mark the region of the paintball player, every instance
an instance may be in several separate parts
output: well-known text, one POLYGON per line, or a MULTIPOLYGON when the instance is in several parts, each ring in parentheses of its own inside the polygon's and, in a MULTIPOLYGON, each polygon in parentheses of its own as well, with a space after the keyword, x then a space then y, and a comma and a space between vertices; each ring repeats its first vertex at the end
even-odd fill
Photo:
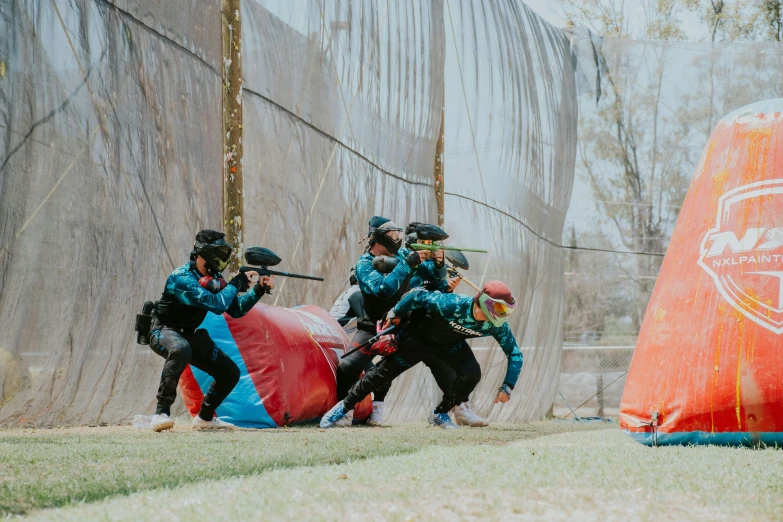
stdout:
POLYGON ((506 322, 515 305, 515 301, 508 287, 500 281, 488 281, 475 297, 415 289, 406 294, 387 315, 386 325, 399 324, 402 317, 421 309, 425 314, 412 314, 399 335, 399 349, 365 374, 348 392, 343 400, 339 402, 321 418, 320 428, 331 428, 370 393, 389 386, 395 378, 419 362, 430 353, 438 353, 458 374, 453 384, 429 418, 430 424, 447 429, 457 429, 447 413, 475 388, 481 377, 480 367, 465 339, 492 336, 498 341, 508 359, 506 375, 495 399, 495 403, 508 401, 522 369, 523 358, 512 333, 506 322))
MULTIPOLYGON (((422 287, 430 291, 438 291, 451 294, 461 282, 459 277, 446 278, 443 272, 445 268, 443 251, 437 251, 433 253, 434 271, 429 272, 430 278, 425 280, 418 273, 411 278, 411 288, 422 287)), ((441 390, 445 393, 453 384, 456 378, 456 374, 447 363, 443 361, 437 353, 431 353, 424 358, 422 362, 429 367, 441 390)), ((467 393, 452 410, 457 425, 476 427, 485 427, 490 424, 486 419, 480 416, 471 409, 467 393)), ((411 242, 416 241, 416 227, 423 224, 416 222, 411 222, 406 228, 406 234, 411 242)))
MULTIPOLYGON (((365 342, 376 334, 376 324, 399 300, 411 287, 411 278, 417 274, 422 281, 434 281, 439 276, 444 278, 447 274, 445 270, 436 272, 435 261, 425 260, 428 256, 428 252, 413 252, 403 247, 403 230, 386 217, 374 216, 369 220, 368 243, 367 249, 356 264, 355 273, 364 303, 364 315, 357 324, 357 331, 352 340, 353 347, 365 342), (388 273, 380 271, 373 267, 373 259, 377 256, 387 256, 396 258, 397 265, 388 273)), ((360 350, 341 360, 337 373, 337 389, 339 398, 343 398, 348 391, 358 380, 361 372, 372 367, 373 354, 368 351, 360 350)), ((387 385, 374 390, 372 414, 368 420, 368 425, 375 426, 382 425, 385 396, 389 389, 391 381, 387 385)), ((448 379, 451 369, 445 365, 438 366, 428 358, 427 362, 438 382, 451 383, 448 379)), ((342 423, 350 423, 349 415, 342 423)))
POLYGON ((239 273, 227 283, 221 276, 229 261, 232 248, 226 241, 223 233, 211 230, 203 230, 197 234, 188 263, 174 270, 167 279, 161 299, 154 306, 149 344, 153 351, 165 359, 157 399, 157 410, 151 421, 151 428, 157 432, 173 428, 174 422, 170 417, 170 408, 176 397, 177 384, 186 365, 190 364, 212 376, 214 380, 204 398, 200 411, 192 420, 192 429, 233 429, 233 425, 216 418, 214 412, 239 381, 240 372, 236 364, 216 346, 205 329, 197 329, 209 311, 218 315, 227 312, 234 318, 242 317, 274 286, 273 277, 260 276, 249 292, 250 280, 257 272, 239 273))
POLYGON ((351 286, 337 298, 329 312, 332 317, 343 327, 350 322, 353 317, 360 319, 364 316, 363 299, 355 273, 355 268, 352 268, 349 280, 351 286))

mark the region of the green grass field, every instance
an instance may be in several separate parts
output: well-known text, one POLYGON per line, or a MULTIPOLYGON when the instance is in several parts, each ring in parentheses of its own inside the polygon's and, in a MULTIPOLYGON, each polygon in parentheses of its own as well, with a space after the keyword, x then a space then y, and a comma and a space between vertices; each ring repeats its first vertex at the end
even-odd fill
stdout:
POLYGON ((683 519, 772 520, 783 518, 783 452, 771 449, 700 447, 647 448, 630 441, 615 426, 537 423, 448 432, 415 424, 385 428, 340 428, 326 431, 304 428, 205 434, 183 429, 161 435, 127 428, 79 428, 44 430, 0 431, 0 514, 22 514, 42 520, 174 520, 208 516, 210 520, 285 519, 319 520, 510 519, 604 519, 679 520, 683 519))

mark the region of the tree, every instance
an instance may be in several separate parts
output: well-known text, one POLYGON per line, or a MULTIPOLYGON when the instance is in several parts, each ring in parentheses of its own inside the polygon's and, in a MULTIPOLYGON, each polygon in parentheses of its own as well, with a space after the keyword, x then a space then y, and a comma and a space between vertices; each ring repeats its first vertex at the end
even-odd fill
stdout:
MULTIPOLYGON (((633 299, 630 313, 635 329, 640 326, 669 237, 685 194, 690 173, 683 171, 689 152, 684 143, 690 130, 677 116, 661 107, 661 91, 667 64, 667 45, 646 48, 640 45, 633 49, 628 45, 619 52, 604 52, 599 55, 602 82, 608 87, 594 109, 586 107, 580 119, 578 152, 582 174, 589 183, 599 216, 613 228, 614 249, 639 253, 610 259, 611 266, 618 277, 632 280, 633 299)), ((562 0, 567 17, 578 25, 591 26, 600 34, 627 35, 629 12, 622 0, 562 0), (587 19, 597 13, 599 19, 587 19)), ((678 0, 643 1, 644 15, 640 32, 645 38, 659 40, 684 37, 677 18, 686 5, 678 0)))
POLYGON ((565 269, 565 282, 564 341, 573 344, 600 344, 608 319, 613 316, 627 316, 627 311, 632 302, 632 296, 625 291, 624 279, 618 279, 614 270, 614 255, 608 252, 581 252, 576 249, 581 245, 590 245, 611 250, 612 245, 606 235, 600 232, 582 232, 578 235, 573 225, 570 229, 569 251, 565 269))
MULTIPOLYGON (((570 24, 588 28, 596 35, 608 37, 596 42, 595 60, 601 75, 601 96, 594 105, 583 102, 580 107, 578 174, 588 182, 596 209, 597 222, 614 250, 630 250, 638 254, 617 256, 607 261, 620 278, 626 277, 632 281, 631 314, 634 327, 639 328, 665 251, 701 149, 718 118, 743 104, 780 95, 781 77, 781 53, 743 48, 725 49, 714 42, 730 39, 780 40, 781 0, 642 0, 640 23, 629 24, 630 17, 639 13, 638 3, 634 12, 624 0, 557 0, 570 24), (712 48, 689 46, 683 52, 675 41, 685 39, 680 15, 687 10, 701 13, 708 31, 704 39, 712 42, 712 48), (629 37, 643 38, 647 42, 633 42, 629 37)), ((578 296, 566 296, 567 301, 587 303, 584 286, 567 285, 567 292, 583 293, 578 296)))
POLYGON ((724 41, 783 41, 783 0, 686 0, 686 7, 693 12, 698 13, 709 29, 709 34, 707 39, 713 42, 724 41))

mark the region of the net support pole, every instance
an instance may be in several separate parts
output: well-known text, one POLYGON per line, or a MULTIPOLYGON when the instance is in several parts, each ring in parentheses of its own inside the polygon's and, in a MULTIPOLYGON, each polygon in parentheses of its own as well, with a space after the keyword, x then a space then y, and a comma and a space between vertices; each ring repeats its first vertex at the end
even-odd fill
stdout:
POLYGON ((444 132, 445 106, 442 106, 442 110, 440 128, 436 148, 434 167, 434 185, 438 215, 437 217, 438 225, 442 227, 444 224, 445 202, 444 197, 444 160, 443 156, 444 150, 444 132))
POLYGON ((234 247, 233 255, 229 266, 229 271, 236 272, 240 265, 243 246, 243 184, 242 105, 241 16, 241 0, 223 0, 222 8, 223 94, 222 98, 223 108, 223 203, 224 230, 228 242, 234 247))

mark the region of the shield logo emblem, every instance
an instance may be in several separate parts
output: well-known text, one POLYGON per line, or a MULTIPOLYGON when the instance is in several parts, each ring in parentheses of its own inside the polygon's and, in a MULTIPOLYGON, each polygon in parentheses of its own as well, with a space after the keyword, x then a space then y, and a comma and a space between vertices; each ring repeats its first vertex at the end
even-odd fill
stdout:
POLYGON ((749 184, 730 190, 719 199, 715 227, 709 230, 702 240, 698 264, 711 276, 719 292, 730 305, 746 317, 776 334, 783 334, 783 179, 773 179, 749 184))

